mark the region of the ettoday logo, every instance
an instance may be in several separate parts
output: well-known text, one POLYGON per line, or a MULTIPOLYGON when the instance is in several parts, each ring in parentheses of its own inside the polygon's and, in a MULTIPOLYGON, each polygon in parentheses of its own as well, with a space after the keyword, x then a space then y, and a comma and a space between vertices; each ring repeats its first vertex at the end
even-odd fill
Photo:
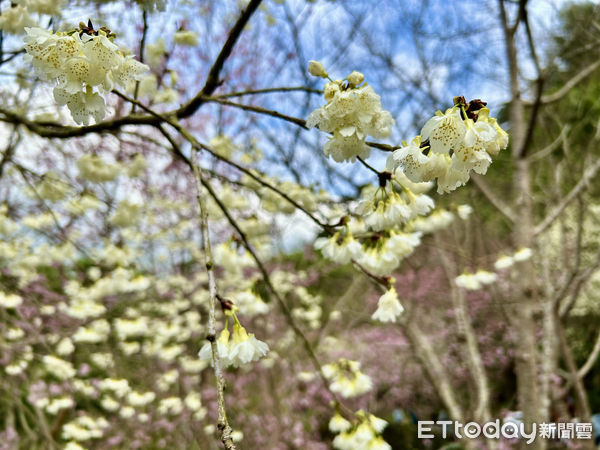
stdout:
POLYGON ((465 438, 474 439, 482 436, 489 439, 498 439, 502 437, 506 439, 524 439, 527 444, 533 443, 537 437, 548 439, 592 439, 592 423, 545 423, 539 424, 533 423, 530 430, 526 430, 523 422, 508 421, 502 424, 498 418, 494 422, 487 422, 482 425, 475 422, 462 423, 448 420, 428 421, 418 421, 418 439, 435 438, 434 431, 441 432, 441 437, 445 439, 451 435, 459 439, 465 438))

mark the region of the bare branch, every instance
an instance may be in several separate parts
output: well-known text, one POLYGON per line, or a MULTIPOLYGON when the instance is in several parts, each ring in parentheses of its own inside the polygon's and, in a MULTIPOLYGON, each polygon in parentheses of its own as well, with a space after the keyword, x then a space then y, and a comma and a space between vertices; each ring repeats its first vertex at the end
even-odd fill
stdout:
MULTIPOLYGON (((38 123, 22 117, 7 109, 0 107, 0 121, 23 125, 31 131, 42 137, 48 137, 65 138, 81 136, 91 133, 101 133, 117 130, 125 125, 151 125, 155 126, 160 123, 159 118, 155 116, 133 114, 88 126, 77 127, 38 123)), ((205 97, 211 95, 221 83, 219 76, 222 69, 247 23, 260 4, 262 0, 251 0, 230 31, 225 43, 210 70, 204 86, 192 100, 178 109, 167 113, 168 116, 175 116, 180 119, 193 115, 205 101, 205 97)))
MULTIPOLYGON (((147 12, 144 8, 142 12, 143 24, 143 28, 141 40, 140 42, 139 57, 140 62, 143 63, 144 61, 144 57, 146 41, 148 28, 148 21, 147 12)), ((140 81, 138 80, 135 84, 134 94, 133 97, 137 100, 139 91, 140 81)), ((136 105, 132 103, 131 113, 134 113, 136 105)))
POLYGON ((351 413, 351 409, 345 406, 334 392, 330 390, 329 383, 323 373, 321 364, 313 349, 311 344, 296 322, 289 308, 281 295, 272 282, 269 274, 265 266, 254 249, 251 245, 246 235, 240 227, 227 208, 218 196, 208 181, 202 178, 202 183, 210 195, 217 204, 226 217, 231 226, 236 230, 245 248, 250 254, 258 267, 269 290, 274 296, 288 323, 294 333, 301 341, 305 350, 315 369, 319 375, 325 387, 335 400, 337 404, 343 407, 349 415, 351 413))
MULTIPOLYGON (((455 286, 454 279, 457 275, 454 264, 450 261, 445 251, 438 249, 438 254, 447 277, 450 288, 454 311, 454 315, 459 333, 463 336, 466 342, 467 358, 468 367, 477 389, 477 406, 475 412, 475 418, 483 423, 489 421, 491 417, 490 404, 490 391, 488 378, 486 374, 478 344, 468 311, 464 290, 455 286)), ((439 243, 437 239, 435 243, 439 243)))
POLYGON ((599 330, 598 335, 591 353, 589 354, 588 358, 582 367, 578 371, 578 376, 580 379, 584 378, 594 365, 600 354, 600 332, 599 330))
POLYGON ((471 178, 477 187, 480 191, 498 211, 502 213, 510 222, 515 222, 515 217, 514 213, 511 208, 498 197, 494 193, 481 176, 473 173, 471 176, 471 178))
POLYGON ((242 13, 231 30, 218 56, 210 70, 204 86, 198 94, 178 111, 178 117, 180 118, 189 116, 195 112, 204 102, 206 96, 210 96, 221 84, 220 75, 222 68, 229 57, 238 39, 242 33, 252 15, 256 11, 262 0, 250 0, 246 8, 242 13))
POLYGON ((451 418, 457 421, 463 421, 464 418, 462 409, 455 395, 451 384, 449 380, 451 379, 433 347, 414 320, 410 320, 401 323, 403 329, 413 348, 414 354, 423 366, 428 376, 446 407, 451 418))
POLYGON ((324 92, 322 90, 301 86, 295 87, 281 87, 258 89, 236 92, 229 93, 217 95, 212 97, 222 99, 252 95, 272 93, 285 92, 304 92, 314 94, 321 94, 324 92))
MULTIPOLYGON (((543 95, 541 98, 541 103, 546 105, 560 100, 567 95, 569 91, 585 79, 600 67, 600 59, 587 66, 567 81, 563 85, 559 90, 551 94, 543 95)), ((528 101, 524 101, 524 105, 531 106, 536 102, 528 101)))
POLYGON ((210 343, 212 355, 212 359, 217 386, 218 416, 218 420, 217 427, 221 434, 221 440, 227 450, 235 450, 236 448, 231 437, 232 429, 228 423, 225 406, 224 391, 224 386, 225 382, 222 371, 221 364, 217 347, 216 334, 216 326, 215 305, 218 301, 217 295, 217 289, 214 272, 214 267, 209 236, 207 206, 202 191, 202 185, 204 181, 198 167, 196 150, 192 150, 190 163, 193 171, 197 194, 196 196, 199 208, 201 223, 201 231, 203 243, 206 267, 208 275, 209 289, 209 298, 208 339, 210 343))
POLYGON ((538 235, 547 229, 559 216, 568 205, 572 201, 582 192, 588 187, 591 180, 600 169, 600 158, 596 162, 585 171, 583 177, 563 199, 559 205, 539 224, 534 228, 534 235, 538 235))
POLYGON ((535 162, 540 160, 551 154, 559 145, 566 137, 571 128, 567 123, 561 130, 560 134, 554 141, 544 148, 529 156, 529 162, 535 162))

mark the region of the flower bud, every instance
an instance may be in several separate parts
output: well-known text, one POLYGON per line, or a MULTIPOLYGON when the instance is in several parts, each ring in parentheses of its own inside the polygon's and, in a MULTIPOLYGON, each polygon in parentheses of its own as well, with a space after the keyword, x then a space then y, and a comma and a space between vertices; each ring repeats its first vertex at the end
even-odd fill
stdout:
POLYGON ((312 75, 318 77, 327 78, 328 74, 325 70, 323 64, 317 61, 311 60, 309 62, 308 72, 312 75))
POLYGON ((340 89, 339 85, 333 82, 330 82, 325 85, 324 90, 324 97, 327 102, 331 101, 340 90, 340 89))
POLYGON ((364 75, 361 73, 357 71, 353 71, 347 78, 349 84, 353 86, 356 86, 360 84, 364 81, 364 75))

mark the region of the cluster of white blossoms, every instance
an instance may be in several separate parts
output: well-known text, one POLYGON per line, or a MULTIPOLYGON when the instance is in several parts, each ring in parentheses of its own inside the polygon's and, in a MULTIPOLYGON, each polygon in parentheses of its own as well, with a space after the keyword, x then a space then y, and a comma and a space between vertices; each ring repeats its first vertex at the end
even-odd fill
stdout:
POLYGON ((28 60, 32 62, 36 74, 41 78, 55 83, 54 98, 61 105, 67 105, 75 122, 79 124, 89 125, 91 116, 98 123, 105 117, 105 103, 102 94, 110 92, 117 84, 127 89, 145 73, 150 69, 113 43, 114 35, 104 28, 94 30, 90 21, 87 26, 81 24, 79 29, 69 32, 53 32, 39 28, 25 28, 27 35, 24 39, 28 60))
POLYGON ((340 358, 337 362, 326 365, 322 367, 322 372, 325 377, 331 381, 330 388, 333 392, 338 392, 343 398, 349 398, 358 396, 370 391, 373 386, 372 378, 360 371, 361 362, 340 358))
POLYGON ((60 410, 72 408, 75 404, 71 397, 64 396, 60 397, 51 399, 47 398, 43 398, 35 402, 35 406, 41 409, 45 409, 45 411, 52 415, 56 415, 60 410))
POLYGON ((455 282, 457 286, 463 288, 467 290, 478 290, 497 281, 498 277, 495 273, 483 270, 479 270, 473 274, 467 273, 462 274, 455 278, 455 282))
POLYGON ((238 292, 235 294, 236 304, 242 314, 246 316, 251 317, 268 313, 270 309, 269 305, 263 301, 261 297, 251 290, 247 290, 238 292))
MULTIPOLYGON (((433 199, 423 193, 415 193, 406 185, 405 177, 399 176, 398 180, 391 172, 384 172, 379 175, 381 187, 373 193, 371 188, 362 193, 365 197, 357 206, 357 213, 363 216, 366 225, 373 231, 381 231, 396 228, 419 216, 427 215, 434 207, 433 199)), ((396 170, 394 174, 403 175, 401 171, 396 170)))
POLYGON ((361 254, 355 261, 372 274, 380 276, 390 275, 397 268, 404 259, 412 254, 416 248, 420 245, 422 233, 418 232, 409 233, 393 230, 383 234, 374 236, 366 245, 361 254))
POLYGON ((0 291, 0 307, 8 309, 12 309, 17 307, 21 305, 23 301, 22 297, 18 295, 4 292, 0 291))
POLYGON ((357 241, 350 232, 336 232, 330 237, 320 237, 315 242, 315 248, 320 249, 325 257, 339 264, 345 264, 353 260, 372 274, 382 276, 391 274, 407 256, 413 253, 414 249, 420 244, 422 232, 406 232, 391 230, 374 235, 365 241, 364 245, 357 241))
MULTIPOLYGON (((430 232, 439 228, 443 221, 438 220, 439 213, 433 210, 435 201, 425 193, 432 187, 433 183, 427 182, 415 183, 408 178, 399 167, 392 172, 382 172, 378 174, 379 188, 369 186, 362 191, 362 198, 351 217, 342 217, 338 223, 341 228, 328 237, 320 237, 315 242, 315 248, 321 251, 324 257, 340 264, 344 264, 353 261, 372 274, 380 276, 391 275, 397 269, 404 259, 412 254, 416 247, 420 245, 423 232, 430 232)), ((447 213, 451 221, 454 217, 451 213, 447 213)))
POLYGON ((120 169, 118 165, 105 162, 101 157, 91 154, 85 154, 77 160, 77 169, 78 167, 80 177, 91 182, 103 182, 112 181, 120 174, 120 169))
POLYGON ((425 217, 420 217, 409 223, 409 229, 413 231, 417 231, 425 234, 434 232, 448 227, 455 220, 455 216, 450 211, 443 209, 439 209, 434 211, 429 215, 425 217))
POLYGON ((60 380, 66 380, 73 377, 76 372, 71 362, 62 359, 51 355, 45 355, 42 359, 44 365, 47 371, 54 376, 60 380))
POLYGON ((192 47, 198 45, 198 34, 192 31, 186 30, 180 30, 175 33, 174 38, 174 42, 180 45, 190 46, 192 47))
POLYGON ((489 111, 485 106, 485 102, 474 100, 467 103, 463 97, 458 97, 454 99, 454 106, 443 113, 439 110, 435 116, 429 119, 421 131, 421 135, 416 137, 409 143, 403 142, 403 146, 390 155, 387 162, 388 171, 402 165, 405 174, 411 181, 418 182, 437 180, 439 193, 449 192, 464 184, 469 180, 471 171, 485 175, 494 155, 508 146, 508 135, 498 124, 496 119, 489 116, 489 111))
POLYGON ((69 192, 69 187, 67 183, 65 183, 57 173, 53 171, 48 171, 43 177, 42 181, 37 186, 36 191, 39 196, 44 199, 53 202, 61 201, 69 192))
POLYGON ((213 252, 214 262, 225 269, 230 273, 235 274, 241 274, 244 268, 253 266, 254 262, 250 254, 245 248, 241 248, 235 243, 228 241, 215 246, 213 252))
POLYGON ((0 30, 7 33, 16 34, 22 34, 25 27, 32 27, 38 25, 38 20, 33 16, 36 14, 54 16, 60 15, 61 10, 66 2, 66 0, 12 0, 7 8, 3 8, 0 17, 0 30))
POLYGON ((333 441, 333 447, 342 450, 391 450, 391 446, 382 439, 381 434, 387 425, 387 421, 360 410, 356 414, 356 419, 353 423, 349 421, 336 412, 336 413, 329 422, 329 430, 333 433, 337 434, 333 441))
POLYGON ((362 252, 362 246, 360 242, 354 239, 351 233, 343 233, 339 231, 328 237, 320 237, 316 239, 314 246, 317 250, 321 250, 324 257, 339 264, 348 264, 351 260, 360 256, 362 252))
MULTIPOLYGON (((464 273, 455 278, 455 284, 459 287, 473 291, 481 289, 496 282, 498 279, 498 274, 484 270, 479 270, 474 273, 464 273)), ((522 248, 510 256, 505 255, 500 257, 494 264, 496 271, 501 272, 513 267, 515 263, 529 260, 532 256, 532 250, 529 248, 522 248)))
MULTIPOLYGON (((237 320, 233 314, 236 321, 233 326, 233 335, 230 341, 230 333, 226 327, 222 330, 217 341, 217 350, 219 359, 223 367, 233 366, 234 367, 239 367, 252 362, 257 361, 268 353, 269 349, 267 344, 257 339, 252 333, 248 334, 243 326, 237 320)), ((197 356, 202 360, 212 361, 212 355, 211 342, 204 344, 197 356)))
MULTIPOLYGON (((367 83, 363 84, 364 74, 354 71, 344 80, 332 80, 324 86, 324 96, 327 104, 313 111, 308 117, 305 125, 309 128, 317 127, 322 131, 333 134, 324 146, 325 155, 333 158, 336 162, 355 161, 357 157, 366 158, 370 155, 370 149, 365 142, 367 135, 377 138, 384 138, 390 135, 394 121, 390 113, 382 109, 380 98, 367 83)), ((309 71, 312 75, 326 78, 330 78, 320 62, 310 61, 309 71)))
POLYGON ((396 322, 397 318, 401 315, 404 309, 399 300, 395 289, 393 286, 394 279, 390 280, 391 287, 380 297, 376 311, 372 314, 372 319, 382 322, 396 322))
MULTIPOLYGON (((107 420, 103 417, 93 418, 87 415, 83 415, 63 425, 61 435, 64 439, 76 441, 86 441, 99 438, 103 436, 105 430, 109 425, 107 420)), ((77 446, 76 448, 81 448, 83 447, 77 446)))
POLYGON ((529 248, 521 248, 511 256, 506 255, 502 256, 495 262, 494 266, 496 270, 504 270, 509 268, 513 266, 517 262, 522 262, 527 260, 531 258, 533 254, 532 250, 529 248))

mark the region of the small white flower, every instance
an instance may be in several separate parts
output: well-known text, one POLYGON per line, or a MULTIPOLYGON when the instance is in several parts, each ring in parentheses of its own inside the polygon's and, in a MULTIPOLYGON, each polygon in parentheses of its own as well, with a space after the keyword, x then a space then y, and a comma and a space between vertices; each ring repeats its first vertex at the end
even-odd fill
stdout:
POLYGON ((237 443, 243 440, 244 435, 242 431, 238 430, 236 430, 231 433, 231 438, 234 443, 237 443))
POLYGON ((361 84, 364 80, 364 75, 361 73, 357 71, 353 71, 347 78, 349 84, 353 86, 357 86, 361 84))
POLYGON ((118 176, 120 169, 118 165, 108 163, 98 156, 91 154, 85 154, 77 160, 77 167, 79 171, 79 175, 83 178, 92 182, 101 182, 112 181, 118 176))
POLYGON ((77 442, 73 441, 69 441, 64 448, 64 450, 86 450, 84 447, 80 446, 77 442))
POLYGON ((174 416, 178 415, 182 412, 183 408, 183 404, 182 400, 178 397, 168 397, 163 399, 159 402, 158 409, 159 414, 163 415, 167 415, 174 416))
POLYGON ((339 264, 348 264, 352 259, 360 256, 362 252, 362 247, 360 243, 354 239, 351 234, 347 234, 343 237, 341 237, 339 232, 328 238, 324 237, 318 238, 315 242, 314 246, 317 250, 321 250, 324 257, 339 264))
POLYGON ((62 356, 70 354, 74 351, 75 348, 73 344, 71 339, 67 337, 65 337, 57 344, 56 351, 58 354, 62 356))
POLYGON ((482 270, 478 270, 474 275, 477 279, 482 285, 487 285, 492 284, 497 281, 498 276, 495 273, 487 271, 482 270))
POLYGON ((423 140, 429 140, 431 150, 437 153, 447 153, 460 144, 464 137, 467 130, 458 107, 449 108, 444 115, 439 111, 430 119, 426 123, 421 131, 421 136, 423 140))
POLYGON ((144 393, 140 393, 135 391, 131 391, 127 396, 127 401, 130 405, 135 406, 144 406, 152 402, 156 398, 156 394, 152 391, 148 391, 144 393))
POLYGON ((469 171, 463 170, 459 170, 451 165, 446 167, 446 171, 441 175, 439 176, 438 181, 437 192, 441 194, 450 192, 461 186, 465 185, 470 178, 470 174, 469 171))
POLYGON ((427 202, 412 195, 413 202, 408 203, 399 193, 393 191, 383 193, 384 199, 378 200, 378 193, 372 194, 368 192, 367 199, 360 202, 357 209, 358 213, 364 215, 366 225, 375 231, 380 231, 397 227, 405 223, 418 214, 419 210, 423 211, 427 210, 427 202))
POLYGON ((194 47, 194 46, 198 45, 198 34, 194 32, 186 30, 180 30, 175 33, 174 38, 174 42, 178 44, 183 45, 194 47))
POLYGON ((103 391, 110 391, 115 394, 119 398, 121 398, 128 394, 131 390, 127 379, 121 379, 107 378, 100 381, 99 388, 103 391))
POLYGON ((469 204, 458 205, 457 212, 458 216, 463 220, 467 220, 470 215, 473 211, 473 209, 469 204))
POLYGON ((338 413, 336 412, 330 420, 328 425, 329 429, 332 433, 336 433, 344 432, 351 428, 351 423, 338 413))
POLYGON ((38 25, 31 15, 30 16, 28 9, 24 6, 13 3, 13 6, 10 5, 2 11, 2 15, 0 15, 0 29, 6 33, 17 34, 23 34, 25 27, 30 27, 38 25))
POLYGON ((396 291, 394 287, 391 288, 379 298, 377 310, 372 314, 372 319, 384 322, 396 322, 397 318, 401 315, 404 309, 398 299, 396 291))
POLYGON ((369 445, 368 450, 392 450, 392 447, 386 442, 384 440, 381 436, 372 439, 369 443, 369 445))
POLYGON ((356 361, 348 360, 342 358, 336 362, 322 367, 322 372, 325 377, 331 381, 330 389, 334 392, 339 393, 342 397, 347 398, 358 396, 363 394, 371 390, 373 386, 372 378, 360 371, 360 363, 356 361))
POLYGON ((254 334, 247 334, 246 329, 237 323, 234 324, 232 342, 230 345, 230 352, 229 357, 233 366, 236 367, 258 360, 267 354, 269 350, 269 348, 267 344, 255 338, 254 334))
MULTIPOLYGON (((217 352, 220 360, 224 367, 230 365, 230 357, 229 338, 230 334, 227 329, 223 329, 220 334, 219 338, 217 340, 217 352)), ((213 365, 212 356, 212 350, 211 343, 207 342, 201 349, 198 354, 200 359, 210 361, 213 365)))
MULTIPOLYGON (((224 366, 229 365, 229 332, 225 327, 217 340, 217 353, 219 354, 219 358, 224 366)), ((202 360, 210 361, 212 366, 212 351, 211 342, 206 342, 208 343, 204 344, 198 353, 198 357, 202 360)))
POLYGON ((533 253, 531 249, 529 248, 522 248, 516 252, 513 256, 513 260, 516 262, 522 262, 527 260, 531 258, 533 253))
POLYGON ((476 290, 481 289, 482 285, 480 280, 476 276, 472 274, 463 274, 455 278, 455 282, 458 287, 461 287, 467 290, 476 290))
POLYGON ((49 414, 55 415, 62 409, 72 408, 75 404, 72 398, 68 397, 59 397, 61 398, 56 398, 49 402, 45 409, 49 414))
POLYGON ((417 135, 410 143, 395 151, 388 157, 387 164, 387 169, 392 171, 402 164, 403 171, 407 178, 414 183, 420 183, 430 181, 445 174, 451 163, 451 159, 447 154, 437 153, 428 149, 427 147, 421 148, 421 137, 417 135))
POLYGON ((514 265, 514 261, 513 257, 507 256, 501 256, 494 264, 495 269, 498 270, 503 270, 511 267, 514 265))
POLYGON ((385 420, 380 418, 372 414, 368 414, 368 419, 369 423, 378 434, 381 434, 385 428, 388 424, 389 423, 385 420))
POLYGON ((47 371, 61 380, 65 380, 73 377, 76 372, 71 363, 62 359, 55 357, 51 355, 45 355, 42 359, 44 365, 47 371))
POLYGON ((16 308, 22 304, 22 297, 15 294, 8 294, 4 292, 0 291, 0 306, 9 309, 16 308))

